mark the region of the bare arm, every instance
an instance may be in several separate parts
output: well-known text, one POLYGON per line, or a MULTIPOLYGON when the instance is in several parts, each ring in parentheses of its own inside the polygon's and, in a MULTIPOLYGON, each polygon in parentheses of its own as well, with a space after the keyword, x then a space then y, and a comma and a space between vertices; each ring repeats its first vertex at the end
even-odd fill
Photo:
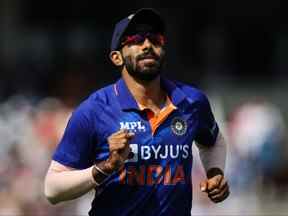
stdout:
POLYGON ((48 170, 45 180, 45 185, 44 192, 46 197, 52 204, 56 204, 62 201, 66 201, 71 200, 77 198, 81 196, 102 183, 106 178, 114 172, 119 170, 121 166, 123 166, 131 150, 130 149, 128 141, 135 135, 126 131, 121 130, 111 135, 108 139, 110 154, 109 158, 105 161, 102 161, 94 165, 89 168, 81 170, 76 170, 70 167, 65 166, 55 161, 52 161, 48 170))
POLYGON ((206 172, 212 168, 218 168, 222 170, 224 173, 225 168, 226 158, 226 143, 224 139, 222 134, 219 131, 216 142, 213 146, 209 146, 209 147, 196 143, 199 150, 200 157, 203 165, 206 171, 206 172))
POLYGON ((52 204, 56 204, 62 201, 71 200, 81 196, 89 191, 96 186, 96 184, 93 178, 92 171, 92 167, 82 170, 76 170, 72 168, 63 165, 55 161, 52 161, 48 170, 45 180, 44 192, 46 197, 52 204))
POLYGON ((207 174, 207 179, 200 182, 200 187, 202 192, 206 192, 211 200, 216 203, 220 202, 226 199, 230 194, 228 182, 226 180, 224 176, 225 165, 226 159, 226 144, 223 137, 221 133, 219 132, 215 145, 209 147, 198 144, 197 145, 199 149, 200 157, 207 174))

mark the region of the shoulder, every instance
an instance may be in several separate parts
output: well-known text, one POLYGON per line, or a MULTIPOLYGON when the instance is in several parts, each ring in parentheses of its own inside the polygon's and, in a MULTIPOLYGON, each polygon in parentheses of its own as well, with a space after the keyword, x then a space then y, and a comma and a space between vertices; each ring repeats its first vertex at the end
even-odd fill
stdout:
POLYGON ((205 92, 201 89, 190 84, 178 81, 173 81, 178 88, 183 92, 189 101, 193 102, 202 103, 206 103, 208 102, 208 98, 205 92))
POLYGON ((104 104, 106 105, 112 102, 110 101, 113 100, 115 96, 114 89, 114 84, 111 84, 95 91, 87 98, 87 102, 91 104, 104 104))
POLYGON ((74 114, 83 116, 85 118, 89 119, 89 118, 93 113, 98 112, 102 110, 108 105, 112 103, 112 101, 115 101, 113 97, 115 97, 113 93, 113 86, 112 84, 104 87, 93 92, 84 99, 75 109, 73 113, 74 114))

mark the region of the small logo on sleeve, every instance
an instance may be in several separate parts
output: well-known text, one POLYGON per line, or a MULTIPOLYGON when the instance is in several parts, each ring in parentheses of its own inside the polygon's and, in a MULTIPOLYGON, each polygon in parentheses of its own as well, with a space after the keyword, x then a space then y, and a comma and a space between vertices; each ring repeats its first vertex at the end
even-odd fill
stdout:
POLYGON ((180 117, 176 117, 172 120, 171 125, 171 129, 175 135, 180 136, 184 135, 187 131, 187 122, 181 118, 180 117))

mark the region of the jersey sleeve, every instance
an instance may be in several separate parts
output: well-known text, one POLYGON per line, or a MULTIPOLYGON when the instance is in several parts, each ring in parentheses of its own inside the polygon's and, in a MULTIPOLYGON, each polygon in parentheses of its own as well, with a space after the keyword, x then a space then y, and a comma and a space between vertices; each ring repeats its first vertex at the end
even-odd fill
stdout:
POLYGON ((199 112, 199 125, 197 133, 195 140, 197 143, 208 146, 216 144, 215 143, 219 132, 219 128, 217 123, 212 112, 210 104, 206 95, 202 94, 200 95, 199 108, 198 106, 199 112))
POLYGON ((78 108, 72 114, 69 120, 67 125, 63 136, 54 153, 52 159, 64 165, 77 169, 84 169, 90 167, 93 163, 93 158, 94 158, 92 146, 93 140, 93 133, 91 121, 87 115, 83 110, 78 108))

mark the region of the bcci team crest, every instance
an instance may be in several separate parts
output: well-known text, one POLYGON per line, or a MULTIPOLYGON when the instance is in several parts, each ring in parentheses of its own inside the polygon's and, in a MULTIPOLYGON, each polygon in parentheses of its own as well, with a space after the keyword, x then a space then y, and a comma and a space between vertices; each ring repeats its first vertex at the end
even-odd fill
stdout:
POLYGON ((176 136, 181 136, 185 134, 187 130, 187 122, 181 118, 180 117, 176 117, 172 120, 171 127, 171 128, 174 134, 178 135, 176 136))

